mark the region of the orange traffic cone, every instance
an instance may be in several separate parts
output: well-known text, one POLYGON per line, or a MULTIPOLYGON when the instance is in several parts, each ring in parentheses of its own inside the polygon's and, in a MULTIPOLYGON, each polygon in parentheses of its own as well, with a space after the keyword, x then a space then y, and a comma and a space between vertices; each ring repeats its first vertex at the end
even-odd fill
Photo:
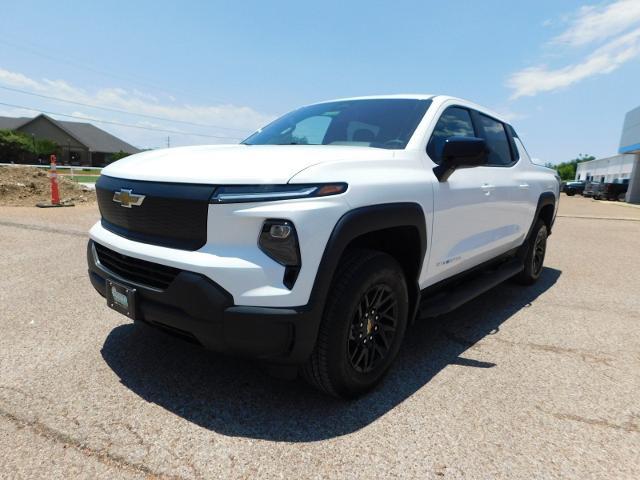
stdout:
POLYGON ((60 203, 58 184, 56 162, 56 156, 51 154, 50 159, 51 162, 50 167, 51 195, 51 201, 52 205, 59 205, 60 203))
POLYGON ((56 155, 52 154, 50 157, 50 170, 51 198, 51 203, 39 203, 35 206, 42 208, 51 207, 61 207, 74 206, 74 204, 69 202, 61 203, 60 200, 57 171, 56 155))

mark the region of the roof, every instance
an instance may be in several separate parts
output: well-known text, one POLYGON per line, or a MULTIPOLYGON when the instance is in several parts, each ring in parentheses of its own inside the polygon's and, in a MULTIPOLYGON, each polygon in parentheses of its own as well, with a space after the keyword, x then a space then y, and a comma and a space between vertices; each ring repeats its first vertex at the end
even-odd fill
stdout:
POLYGON ((0 130, 13 130, 17 128, 31 119, 27 117, 0 117, 0 130))
POLYGON ((93 152, 101 152, 110 153, 122 151, 131 154, 140 152, 139 149, 101 129, 89 123, 56 120, 47 115, 41 114, 33 118, 23 117, 18 118, 10 117, 0 117, 0 129, 18 130, 34 120, 41 117, 51 122, 93 152))
POLYGON ((602 163, 602 164, 620 161, 620 162, 633 161, 634 156, 626 154, 618 154, 613 156, 594 159, 577 163, 577 169, 597 168, 598 163, 602 163))
POLYGON ((122 151, 130 154, 139 152, 140 150, 124 141, 89 123, 84 123, 64 121, 56 121, 56 122, 74 137, 93 151, 100 152, 117 152, 122 151))
POLYGON ((364 100, 389 99, 431 100, 443 102, 450 101, 458 103, 459 105, 479 111, 508 124, 511 123, 500 113, 471 101, 456 97, 445 95, 421 94, 389 94, 385 95, 378 95, 342 98, 331 100, 318 102, 312 105, 345 101, 364 100))

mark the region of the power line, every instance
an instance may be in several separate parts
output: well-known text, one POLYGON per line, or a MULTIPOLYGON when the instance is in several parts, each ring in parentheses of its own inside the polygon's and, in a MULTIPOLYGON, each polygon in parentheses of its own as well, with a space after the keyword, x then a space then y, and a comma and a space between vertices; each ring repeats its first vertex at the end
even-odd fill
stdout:
POLYGON ((15 108, 17 108, 54 115, 66 117, 93 122, 119 126, 153 131, 183 135, 232 140, 242 140, 242 138, 238 137, 219 136, 173 130, 135 125, 112 121, 95 119, 93 118, 66 114, 39 109, 18 105, 0 102, 0 105, 15 108))
MULTIPOLYGON (((59 63, 65 63, 76 68, 76 69, 89 71, 103 76, 107 76, 121 80, 123 80, 147 87, 169 94, 173 94, 177 93, 191 95, 190 93, 180 90, 176 90, 172 91, 139 78, 129 75, 119 75, 107 70, 102 70, 72 59, 46 54, 39 51, 37 45, 22 45, 0 38, 0 42, 10 46, 16 48, 26 51, 34 55, 59 63)), ((201 95, 195 95, 198 97, 209 102, 222 104, 230 102, 225 100, 215 99, 206 99, 201 95)))
POLYGON ((146 118, 190 125, 208 128, 212 128, 242 132, 249 132, 251 129, 242 129, 205 124, 179 120, 139 113, 118 109, 79 102, 27 91, 0 85, 1 89, 51 100, 76 105, 102 110, 117 113, 127 114, 146 118))

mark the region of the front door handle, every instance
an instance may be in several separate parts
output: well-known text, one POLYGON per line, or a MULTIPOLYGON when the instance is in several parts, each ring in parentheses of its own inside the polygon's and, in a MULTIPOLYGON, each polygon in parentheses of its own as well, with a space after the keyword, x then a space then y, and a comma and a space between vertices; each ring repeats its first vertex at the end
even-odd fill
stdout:
POLYGON ((490 184, 486 184, 486 183, 481 186, 481 188, 486 196, 487 194, 487 196, 491 194, 491 191, 495 190, 495 186, 490 184))
POLYGON ((525 183, 521 183, 523 184, 519 184, 519 188, 524 189, 529 189, 529 184, 525 183))

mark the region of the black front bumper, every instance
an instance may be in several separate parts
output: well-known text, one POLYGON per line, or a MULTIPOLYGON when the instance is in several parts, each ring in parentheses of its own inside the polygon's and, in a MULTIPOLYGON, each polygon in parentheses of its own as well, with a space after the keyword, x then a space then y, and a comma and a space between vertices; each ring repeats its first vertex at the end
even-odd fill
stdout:
POLYGON ((174 334, 196 342, 213 351, 268 360, 273 363, 292 364, 302 363, 309 357, 315 344, 320 318, 312 307, 281 308, 269 307, 235 306, 231 295, 219 285, 203 275, 181 270, 167 288, 162 290, 133 283, 103 267, 96 259, 93 241, 89 240, 87 254, 90 282, 104 298, 107 279, 136 289, 136 319, 174 334))

